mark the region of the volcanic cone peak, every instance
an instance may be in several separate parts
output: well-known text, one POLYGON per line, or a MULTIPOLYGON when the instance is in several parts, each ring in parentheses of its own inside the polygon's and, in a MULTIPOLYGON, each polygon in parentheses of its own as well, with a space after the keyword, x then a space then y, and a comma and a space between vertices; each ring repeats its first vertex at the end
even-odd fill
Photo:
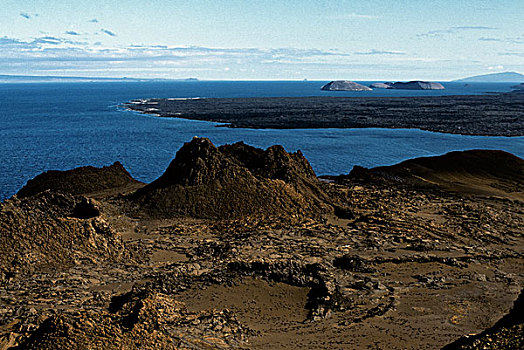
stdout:
POLYGON ((287 153, 281 145, 270 146, 266 151, 239 142, 234 144, 217 147, 207 138, 199 138, 195 137, 191 142, 187 143, 180 149, 164 174, 150 185, 154 187, 163 187, 171 185, 193 186, 207 184, 220 179, 250 176, 255 176, 260 178, 277 179, 292 183, 301 177, 316 181, 316 176, 312 168, 300 151, 293 153, 287 153))
POLYGON ((241 171, 233 162, 225 157, 212 143, 209 139, 194 137, 192 141, 184 144, 182 148, 176 153, 176 157, 170 164, 164 174, 158 179, 153 182, 150 186, 155 187, 164 187, 172 185, 193 186, 207 184, 217 179, 229 176, 235 177, 237 172, 241 171))
POLYGON ((223 218, 236 217, 258 213, 270 215, 289 215, 310 213, 315 211, 319 214, 327 209, 327 197, 322 190, 310 165, 300 152, 289 154, 280 146, 273 146, 264 151, 241 143, 216 148, 208 138, 194 138, 191 142, 187 143, 180 149, 164 174, 154 182, 138 191, 128 198, 137 203, 142 210, 152 216, 166 217, 183 215, 202 217, 223 218))

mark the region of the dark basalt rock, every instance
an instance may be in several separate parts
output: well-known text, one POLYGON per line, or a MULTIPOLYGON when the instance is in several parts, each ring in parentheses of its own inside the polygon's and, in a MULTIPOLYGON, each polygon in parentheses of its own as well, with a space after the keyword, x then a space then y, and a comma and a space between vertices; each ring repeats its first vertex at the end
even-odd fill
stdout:
POLYGON ((45 172, 28 181, 26 185, 16 193, 19 198, 29 197, 47 190, 58 191, 75 195, 85 194, 129 185, 139 183, 137 180, 133 179, 120 162, 115 162, 113 165, 100 168, 89 166, 76 168, 71 170, 63 171, 59 171, 53 170, 45 172))
POLYGON ((318 215, 328 210, 327 197, 321 189, 315 174, 301 152, 288 153, 280 146, 275 146, 262 150, 240 143, 216 148, 208 138, 195 138, 190 142, 185 144, 177 153, 175 158, 161 177, 128 197, 133 202, 147 214, 156 217, 188 216, 206 218, 230 218, 254 214, 271 215, 303 215, 307 213, 318 215))
POLYGON ((93 199, 88 198, 84 198, 78 203, 77 203, 73 210, 73 216, 77 218, 83 219, 87 219, 99 216, 100 214, 100 210, 98 206, 93 199))
POLYGON ((371 91, 372 89, 366 86, 350 81, 331 81, 331 82, 323 86, 322 86, 321 90, 332 91, 371 91))
POLYGON ((513 89, 520 90, 524 90, 524 83, 520 83, 522 84, 518 84, 510 87, 513 89))

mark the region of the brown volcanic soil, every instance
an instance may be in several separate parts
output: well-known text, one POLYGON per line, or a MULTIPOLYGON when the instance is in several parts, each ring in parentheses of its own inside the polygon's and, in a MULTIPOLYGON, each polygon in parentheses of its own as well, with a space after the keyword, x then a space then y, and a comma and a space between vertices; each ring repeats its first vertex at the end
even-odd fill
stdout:
MULTIPOLYGON (((323 217, 314 212, 313 205, 296 216, 290 205, 281 209, 271 206, 230 219, 202 218, 189 210, 170 216, 138 215, 133 197, 119 195, 120 189, 98 193, 96 200, 50 192, 26 198, 6 201, 0 209, 2 251, 14 250, 31 271, 10 274, 0 282, 0 349, 171 348, 203 349, 220 348, 288 349, 304 348, 325 349, 437 349, 472 333, 476 344, 515 344, 523 329, 519 303, 513 303, 524 287, 524 203, 515 190, 522 189, 522 160, 505 153, 478 151, 457 153, 431 159, 420 159, 384 169, 356 169, 352 174, 331 178, 332 182, 317 182, 300 154, 290 155, 277 148, 260 150, 241 144, 216 148, 206 140, 198 139, 189 144, 161 178, 134 195, 149 196, 159 189, 199 187, 207 182, 229 184, 229 176, 244 179, 247 187, 281 182, 287 191, 303 197, 293 205, 318 202, 333 207, 338 217, 327 211, 323 217), (486 187, 482 191, 448 184, 455 181, 467 182, 472 178, 486 187), (87 234, 95 219, 104 221, 110 233, 87 234), (45 264, 33 263, 31 252, 35 252, 45 264), (490 161, 498 166, 485 168, 490 161)), ((225 192, 207 193, 218 204, 225 192)), ((9 267, 14 258, 8 258, 3 266, 9 267)))
POLYGON ((524 289, 523 289, 510 312, 497 322, 494 326, 475 336, 461 338, 445 347, 443 350, 464 349, 462 350, 485 349, 520 349, 524 348, 524 289))
POLYGON ((162 116, 224 123, 231 127, 252 128, 366 128, 370 127, 393 128, 415 128, 432 131, 458 134, 481 135, 524 136, 524 94, 508 93, 472 96, 378 97, 294 97, 246 98, 218 98, 181 100, 161 99, 137 100, 126 104, 127 108, 140 112, 162 116))

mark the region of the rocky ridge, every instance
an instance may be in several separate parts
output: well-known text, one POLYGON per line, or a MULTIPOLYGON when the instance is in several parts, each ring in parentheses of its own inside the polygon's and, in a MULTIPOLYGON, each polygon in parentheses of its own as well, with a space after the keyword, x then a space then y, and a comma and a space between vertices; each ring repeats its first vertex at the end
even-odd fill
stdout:
POLYGON ((54 191, 58 191, 75 195, 87 194, 115 188, 128 186, 141 183, 134 179, 130 175, 120 162, 115 162, 113 165, 100 168, 89 166, 63 171, 51 170, 43 173, 28 181, 26 185, 18 191, 17 197, 22 198, 27 197, 49 190, 54 191))

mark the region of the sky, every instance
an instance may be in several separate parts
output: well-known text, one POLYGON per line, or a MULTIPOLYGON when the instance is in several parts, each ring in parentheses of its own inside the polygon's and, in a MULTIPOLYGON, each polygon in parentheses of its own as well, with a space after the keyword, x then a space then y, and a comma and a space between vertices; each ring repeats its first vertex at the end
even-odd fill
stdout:
POLYGON ((468 76, 509 71, 524 73, 524 0, 435 0, 431 1, 407 0, 312 1, 278 0, 239 1, 235 0, 148 1, 128 0, 0 0, 0 74, 16 75, 156 78, 175 79, 192 77, 211 80, 330 80, 337 79, 360 80, 450 80, 468 76))

